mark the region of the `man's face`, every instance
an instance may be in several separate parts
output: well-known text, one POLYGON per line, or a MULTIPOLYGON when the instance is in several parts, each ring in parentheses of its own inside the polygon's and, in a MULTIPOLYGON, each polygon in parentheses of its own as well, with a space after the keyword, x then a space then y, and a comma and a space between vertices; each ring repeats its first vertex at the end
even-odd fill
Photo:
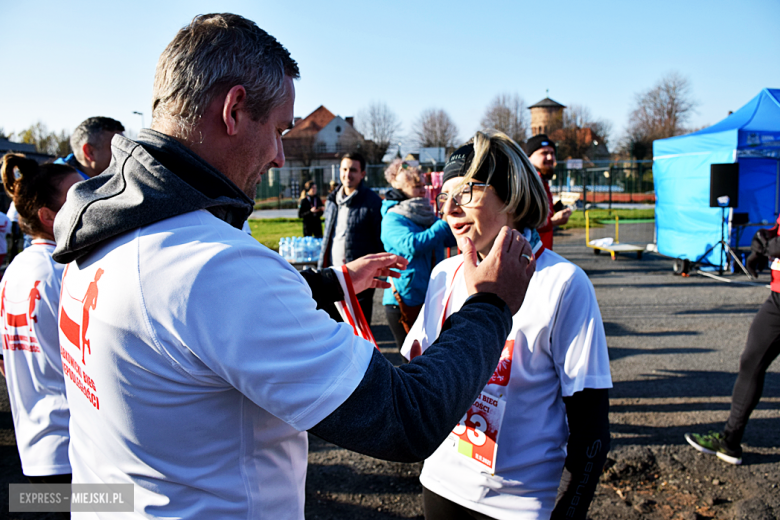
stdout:
POLYGON ((356 189, 366 174, 365 170, 361 170, 361 162, 346 158, 341 160, 340 171, 340 180, 345 189, 345 191, 350 193, 356 189))
POLYGON ((96 141, 94 145, 91 146, 91 160, 88 160, 89 164, 95 171, 95 175, 102 173, 109 165, 112 157, 111 150, 111 141, 113 136, 120 132, 103 131, 96 141))
POLYGON ((529 158, 533 165, 542 176, 550 176, 552 173, 556 165, 555 149, 551 146, 544 146, 544 147, 537 149, 529 158))
POLYGON ((248 131, 244 141, 241 145, 240 155, 243 159, 241 168, 234 172, 230 177, 242 190, 249 198, 254 199, 256 194, 256 186, 260 181, 261 176, 271 168, 281 168, 285 162, 282 140, 282 134, 292 126, 295 95, 295 90, 292 78, 286 76, 284 81, 286 90, 284 102, 272 111, 266 121, 249 121, 247 125, 248 131))

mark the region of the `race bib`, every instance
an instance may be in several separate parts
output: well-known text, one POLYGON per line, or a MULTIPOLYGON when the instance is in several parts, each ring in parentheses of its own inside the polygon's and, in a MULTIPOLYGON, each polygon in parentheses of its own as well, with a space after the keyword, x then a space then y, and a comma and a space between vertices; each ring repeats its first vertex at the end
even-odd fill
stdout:
POLYGON ((774 258, 771 264, 771 270, 776 271, 780 271, 780 258, 774 258))
POLYGON ((486 467, 491 474, 495 474, 495 466, 498 443, 498 436, 503 418, 506 404, 505 399, 497 397, 487 393, 483 390, 471 407, 451 433, 449 437, 453 448, 460 454, 467 457, 479 464, 483 471, 486 467))

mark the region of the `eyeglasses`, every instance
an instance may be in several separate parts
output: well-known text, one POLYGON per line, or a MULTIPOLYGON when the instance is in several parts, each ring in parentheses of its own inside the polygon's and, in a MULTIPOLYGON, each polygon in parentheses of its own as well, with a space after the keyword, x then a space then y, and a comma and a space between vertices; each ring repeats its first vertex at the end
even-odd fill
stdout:
POLYGON ((476 187, 486 188, 490 185, 483 183, 468 182, 460 191, 451 195, 447 193, 440 193, 436 198, 436 205, 438 213, 442 213, 444 206, 449 198, 450 198, 455 206, 465 206, 472 202, 474 189, 476 187))

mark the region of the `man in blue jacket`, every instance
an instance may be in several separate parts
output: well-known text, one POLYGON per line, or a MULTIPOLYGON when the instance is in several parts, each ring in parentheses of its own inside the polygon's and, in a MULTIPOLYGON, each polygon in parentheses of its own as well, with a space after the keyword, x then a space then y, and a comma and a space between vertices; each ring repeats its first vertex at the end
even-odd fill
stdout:
POLYGON ((55 163, 67 164, 76 169, 85 180, 100 174, 109 166, 111 159, 111 143, 113 136, 117 134, 122 135, 125 129, 121 122, 107 117, 91 117, 80 123, 71 136, 70 142, 73 152, 66 157, 57 159, 55 163))
MULTIPOLYGON (((338 267, 365 255, 384 251, 381 239, 381 198, 371 190, 365 182, 366 170, 366 160, 360 153, 349 153, 343 156, 340 167, 340 178, 342 186, 328 196, 325 211, 325 232, 318 267, 338 267)), ((369 289, 358 294, 357 298, 367 322, 371 324, 374 289, 369 289)))

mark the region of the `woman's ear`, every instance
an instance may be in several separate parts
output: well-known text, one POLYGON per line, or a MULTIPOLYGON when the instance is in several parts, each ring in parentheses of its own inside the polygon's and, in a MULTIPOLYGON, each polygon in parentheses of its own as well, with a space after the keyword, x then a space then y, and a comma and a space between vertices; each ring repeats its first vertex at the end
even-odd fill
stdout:
POLYGON ((38 217, 41 223, 44 230, 49 234, 53 236, 53 228, 54 220, 57 214, 58 213, 46 207, 43 207, 38 210, 38 217))

